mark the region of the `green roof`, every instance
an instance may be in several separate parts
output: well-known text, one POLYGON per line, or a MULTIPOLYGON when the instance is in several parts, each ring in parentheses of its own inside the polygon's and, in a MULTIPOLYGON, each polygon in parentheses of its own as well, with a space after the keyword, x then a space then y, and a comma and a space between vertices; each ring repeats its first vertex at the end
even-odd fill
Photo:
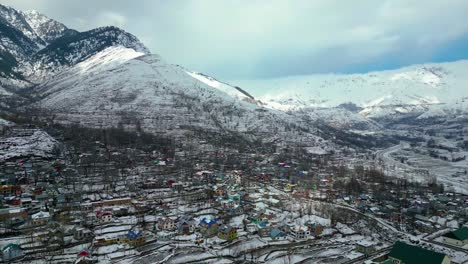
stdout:
POLYGON ((445 255, 437 252, 421 248, 421 247, 414 246, 398 241, 393 245, 391 252, 390 250, 389 257, 397 259, 401 261, 405 264, 438 264, 442 263, 442 262, 445 257, 445 255))
POLYGON ((5 250, 9 248, 16 249, 20 249, 20 246, 16 244, 11 243, 7 245, 2 249, 5 250))
POLYGON ((464 226, 454 231, 448 233, 443 236, 446 237, 462 241, 468 239, 468 227, 464 226))
POLYGON ((388 259, 383 262, 380 262, 380 264, 393 264, 392 260, 388 259))

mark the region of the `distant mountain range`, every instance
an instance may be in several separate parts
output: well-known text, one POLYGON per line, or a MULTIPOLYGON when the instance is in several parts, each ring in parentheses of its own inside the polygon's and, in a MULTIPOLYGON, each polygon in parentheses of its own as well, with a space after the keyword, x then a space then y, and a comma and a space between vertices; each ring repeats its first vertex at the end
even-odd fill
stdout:
POLYGON ((338 74, 295 76, 284 78, 265 80, 243 81, 236 82, 247 90, 266 91, 257 93, 259 99, 268 107, 290 112, 308 112, 313 116, 321 117, 321 112, 329 116, 335 114, 332 118, 346 120, 353 116, 350 112, 355 113, 354 120, 359 121, 364 119, 399 118, 411 114, 421 119, 436 116, 464 114, 468 113, 468 60, 455 61, 457 62, 416 65, 395 70, 368 73, 364 74, 338 74))

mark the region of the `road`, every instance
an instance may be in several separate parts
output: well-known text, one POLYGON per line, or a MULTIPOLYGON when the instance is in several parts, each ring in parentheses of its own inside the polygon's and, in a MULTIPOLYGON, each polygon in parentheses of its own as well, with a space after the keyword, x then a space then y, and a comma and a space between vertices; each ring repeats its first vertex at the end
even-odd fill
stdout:
POLYGON ((413 171, 415 169, 414 168, 404 163, 397 161, 393 158, 392 159, 391 154, 399 151, 403 149, 404 148, 409 147, 409 143, 403 143, 403 142, 398 145, 385 149, 376 152, 376 156, 377 160, 381 160, 387 168, 394 168, 390 170, 385 171, 387 175, 396 177, 400 177, 405 176, 401 174, 409 171, 413 171))

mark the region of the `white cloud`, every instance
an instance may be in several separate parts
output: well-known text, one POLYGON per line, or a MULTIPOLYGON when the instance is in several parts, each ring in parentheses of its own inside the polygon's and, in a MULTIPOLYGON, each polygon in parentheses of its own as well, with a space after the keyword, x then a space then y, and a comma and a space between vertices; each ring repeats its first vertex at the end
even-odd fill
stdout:
POLYGON ((168 61, 212 74, 233 78, 272 75, 282 75, 320 71, 338 71, 346 65, 376 61, 386 56, 400 56, 411 63, 411 58, 429 58, 438 47, 468 34, 468 25, 465 14, 468 9, 468 0, 358 0, 354 1, 340 0, 184 0, 141 0, 137 2, 116 0, 86 0, 74 1, 48 0, 33 1, 27 0, 0 0, 15 5, 30 6, 59 19, 68 25, 82 30, 104 25, 113 25, 121 27, 142 39, 152 51, 160 54, 168 61))
POLYGON ((107 11, 103 11, 105 12, 100 13, 97 18, 96 24, 100 26, 110 26, 110 25, 118 27, 123 28, 127 25, 127 18, 123 15, 120 14, 116 12, 107 11))

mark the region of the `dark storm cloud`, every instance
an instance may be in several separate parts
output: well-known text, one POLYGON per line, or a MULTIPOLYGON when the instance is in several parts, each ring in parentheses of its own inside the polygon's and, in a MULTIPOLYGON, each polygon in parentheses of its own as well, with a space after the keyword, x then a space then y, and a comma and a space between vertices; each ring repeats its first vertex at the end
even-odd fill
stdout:
POLYGON ((98 26, 111 25, 119 26, 140 38, 153 52, 161 55, 169 62, 183 65, 191 69, 204 72, 224 79, 275 77, 287 75, 373 69, 376 65, 386 65, 386 61, 396 64, 413 63, 431 59, 438 49, 461 38, 465 39, 468 31, 465 14, 468 9, 468 0, 380 0, 364 0, 352 1, 330 0, 317 1, 309 0, 171 0, 164 1, 146 0, 135 1, 113 0, 0 0, 0 2, 23 10, 35 9, 78 30, 87 30, 98 26))

